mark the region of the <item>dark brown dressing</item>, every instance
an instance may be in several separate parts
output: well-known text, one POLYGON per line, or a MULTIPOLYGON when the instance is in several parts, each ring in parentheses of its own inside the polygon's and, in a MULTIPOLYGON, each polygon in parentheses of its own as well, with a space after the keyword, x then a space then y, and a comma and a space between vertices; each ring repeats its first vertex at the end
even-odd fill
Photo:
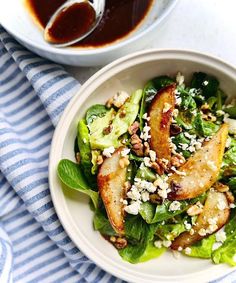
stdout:
MULTIPOLYGON (((106 5, 104 14, 101 21, 95 30, 87 37, 75 45, 81 47, 96 47, 108 44, 113 42, 126 36, 138 26, 144 18, 149 10, 152 4, 153 0, 106 0, 106 5)), ((38 20, 42 27, 45 27, 49 20, 51 16, 66 0, 26 0, 29 8, 34 17, 38 20)), ((67 37, 72 31, 68 29, 66 32, 66 28, 69 26, 64 20, 64 27, 59 30, 64 30, 67 37)))
POLYGON ((75 3, 67 8, 63 9, 61 13, 57 16, 55 20, 51 26, 48 30, 47 38, 49 42, 58 44, 72 41, 78 38, 88 32, 91 28, 95 22, 96 17, 96 13, 92 6, 89 3, 83 2, 81 3, 75 3))

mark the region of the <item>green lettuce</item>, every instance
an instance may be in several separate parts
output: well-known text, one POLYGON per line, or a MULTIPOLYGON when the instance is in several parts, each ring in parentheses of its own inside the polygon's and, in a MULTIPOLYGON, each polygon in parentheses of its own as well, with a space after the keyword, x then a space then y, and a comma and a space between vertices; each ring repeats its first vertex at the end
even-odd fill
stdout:
POLYGON ((212 258, 213 262, 217 264, 222 263, 227 263, 232 266, 236 266, 236 212, 234 209, 233 214, 231 211, 231 216, 230 220, 225 226, 225 232, 227 237, 224 243, 217 249, 212 253, 212 258))
MULTIPOLYGON (((146 253, 149 245, 153 240, 154 238, 154 234, 156 230, 156 225, 148 225, 139 215, 135 216, 131 215, 127 215, 126 219, 125 220, 125 233, 126 237, 128 240, 128 244, 125 248, 120 250, 119 253, 122 258, 126 261, 130 262, 131 263, 138 263, 143 255, 146 253)), ((150 251, 149 253, 149 258, 150 256, 150 251)))
POLYGON ((213 250, 213 246, 215 242, 215 235, 212 235, 207 238, 205 238, 200 241, 199 241, 190 247, 191 248, 191 252, 187 254, 185 252, 185 255, 192 257, 202 258, 206 258, 207 259, 211 258, 213 250))

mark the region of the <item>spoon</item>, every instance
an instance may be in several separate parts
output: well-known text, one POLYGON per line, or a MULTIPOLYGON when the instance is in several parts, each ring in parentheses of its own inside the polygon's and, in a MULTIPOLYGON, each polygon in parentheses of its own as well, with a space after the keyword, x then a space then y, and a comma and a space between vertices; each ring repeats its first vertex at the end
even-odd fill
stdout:
POLYGON ((104 13, 105 7, 105 0, 68 0, 62 5, 57 9, 50 19, 45 28, 44 33, 44 38, 48 43, 52 44, 56 47, 64 47, 69 46, 76 43, 80 41, 86 37, 97 27, 101 20, 104 13))

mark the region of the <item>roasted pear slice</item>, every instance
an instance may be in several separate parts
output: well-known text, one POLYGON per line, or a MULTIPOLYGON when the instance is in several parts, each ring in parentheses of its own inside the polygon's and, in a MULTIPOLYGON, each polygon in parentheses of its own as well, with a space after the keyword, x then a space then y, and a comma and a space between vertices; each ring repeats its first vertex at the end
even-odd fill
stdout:
POLYGON ((126 191, 124 187, 124 184, 126 180, 126 175, 127 167, 121 168, 120 164, 121 152, 125 147, 121 147, 115 151, 111 157, 106 159, 101 166, 97 177, 97 181, 100 194, 106 209, 107 214, 109 218, 111 224, 115 231, 119 234, 124 234, 124 208, 122 203, 120 199, 125 197, 126 191))
POLYGON ((171 123, 172 115, 175 105, 175 94, 174 92, 176 88, 175 84, 173 84, 161 89, 156 95, 153 100, 151 104, 148 112, 148 116, 150 117, 149 125, 151 129, 150 128, 150 133, 151 137, 150 140, 150 145, 151 149, 155 151, 158 158, 162 158, 166 159, 170 162, 171 154, 171 150, 169 141, 170 135, 170 127, 171 123))
POLYGON ((192 231, 182 233, 172 242, 171 249, 178 250, 183 249, 206 237, 215 232, 224 226, 229 219, 230 211, 227 199, 225 193, 218 192, 213 190, 209 192, 202 211, 199 215, 196 221, 196 224, 192 226, 192 231))
POLYGON ((219 174, 223 156, 227 138, 228 134, 228 124, 223 124, 217 133, 213 137, 209 142, 208 142, 199 150, 191 157, 188 160, 185 164, 178 169, 179 172, 175 173, 170 177, 168 181, 171 187, 171 191, 168 195, 168 199, 175 200, 182 200, 194 198, 200 195, 210 188, 217 180, 219 174))

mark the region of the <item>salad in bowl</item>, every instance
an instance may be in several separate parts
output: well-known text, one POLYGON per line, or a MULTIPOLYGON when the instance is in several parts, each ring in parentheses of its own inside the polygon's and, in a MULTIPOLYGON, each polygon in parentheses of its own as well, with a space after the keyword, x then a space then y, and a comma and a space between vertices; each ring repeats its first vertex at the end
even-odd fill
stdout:
POLYGON ((88 109, 84 118, 78 122, 74 149, 76 162, 63 158, 58 165, 58 175, 63 184, 88 195, 91 199, 90 207, 94 212, 93 225, 96 230, 117 249, 123 260, 133 263, 139 263, 158 257, 169 249, 177 257, 181 253, 191 257, 210 259, 215 263, 226 263, 232 266, 236 265, 236 213, 234 196, 236 187, 236 120, 236 107, 234 101, 228 102, 227 96, 220 88, 220 84, 217 78, 201 72, 193 73, 191 82, 185 85, 184 76, 180 73, 174 78, 165 75, 157 77, 147 82, 143 89, 138 89, 132 95, 120 90, 104 104, 95 104, 88 109))

